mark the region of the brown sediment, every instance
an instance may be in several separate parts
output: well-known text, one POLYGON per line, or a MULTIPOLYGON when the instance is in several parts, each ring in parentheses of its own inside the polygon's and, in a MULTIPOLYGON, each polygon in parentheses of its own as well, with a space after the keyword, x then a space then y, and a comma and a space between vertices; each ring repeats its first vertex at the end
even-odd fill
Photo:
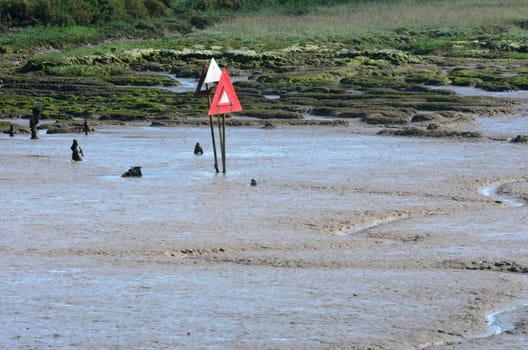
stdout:
MULTIPOLYGON (((370 126, 360 130, 354 125, 339 127, 284 126, 273 129, 233 128, 227 138, 229 170, 225 176, 215 176, 209 142, 200 139, 209 130, 199 127, 179 128, 110 127, 83 139, 82 146, 91 155, 75 167, 69 160, 69 139, 53 134, 43 136, 38 144, 30 145, 4 135, 0 161, 7 165, 0 178, 2 214, 11 218, 0 233, 4 283, 1 295, 15 293, 33 301, 29 304, 11 300, 5 311, 13 322, 40 323, 39 315, 51 311, 56 317, 45 322, 63 326, 62 336, 53 338, 55 342, 74 342, 72 327, 85 321, 79 310, 91 307, 91 340, 78 340, 85 346, 102 340, 97 323, 134 324, 139 314, 170 312, 170 317, 157 319, 162 335, 178 333, 173 322, 184 325, 201 347, 215 346, 220 332, 227 348, 243 336, 249 346, 281 348, 321 349, 321 343, 343 348, 376 347, 390 349, 479 344, 481 349, 492 349, 504 339, 523 348, 522 316, 515 331, 481 339, 478 334, 490 334, 485 315, 510 305, 517 305, 528 296, 525 270, 528 264, 523 235, 525 207, 516 208, 496 202, 504 192, 508 196, 523 195, 526 184, 523 147, 482 140, 472 142, 456 139, 413 139, 375 136, 370 126), (124 166, 114 163, 125 155, 129 165, 141 164, 145 175, 139 183, 120 178, 124 166), (496 198, 484 197, 480 189, 492 183, 501 185, 496 198), (197 139, 204 148, 203 157, 193 157, 192 148, 197 139), (215 332, 202 327, 204 321, 215 325, 215 332), (49 287, 41 293, 40 277, 49 287), (258 186, 249 186, 250 178, 258 180, 258 186), (200 320, 186 321, 191 313, 200 320), (31 190, 12 193, 17 187, 31 190), (244 328, 231 326, 243 322, 244 328)), ((129 348, 140 342, 134 326, 122 330, 129 348)), ((22 343, 31 345, 36 336, 30 331, 22 343)), ((147 331, 139 331, 142 338, 153 330, 141 320, 147 331)))

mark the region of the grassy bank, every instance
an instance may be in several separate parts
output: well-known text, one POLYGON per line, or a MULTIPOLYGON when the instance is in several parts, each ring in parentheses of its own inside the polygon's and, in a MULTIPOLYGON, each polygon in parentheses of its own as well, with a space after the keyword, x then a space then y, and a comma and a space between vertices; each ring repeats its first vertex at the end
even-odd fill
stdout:
POLYGON ((223 46, 236 47, 248 46, 259 49, 288 46, 294 43, 317 42, 337 42, 343 44, 361 45, 379 48, 396 47, 411 43, 407 49, 419 48, 420 44, 426 49, 447 46, 452 42, 468 40, 488 39, 517 41, 518 45, 526 44, 526 31, 528 27, 528 7, 523 0, 513 0, 506 3, 495 0, 466 1, 460 0, 430 1, 410 0, 388 1, 332 1, 340 4, 333 6, 317 6, 317 1, 287 2, 281 7, 260 7, 247 5, 247 9, 236 11, 193 11, 189 9, 185 12, 164 17, 150 18, 132 21, 120 21, 94 26, 81 25, 64 27, 43 26, 31 27, 4 32, 0 39, 5 51, 14 51, 33 48, 67 48, 111 40, 158 39, 169 49, 173 45, 215 44, 223 46))
POLYGON ((435 1, 401 0, 399 1, 357 1, 330 7, 312 7, 307 13, 297 16, 277 15, 273 10, 242 17, 236 17, 207 31, 207 33, 228 38, 243 38, 256 43, 272 41, 276 39, 297 40, 323 40, 375 36, 387 31, 395 33, 409 31, 421 32, 431 30, 453 32, 459 31, 462 36, 465 30, 484 33, 495 30, 517 30, 517 23, 527 25, 528 7, 524 1, 518 0, 505 2, 489 0, 475 0, 471 1, 457 0, 435 1))

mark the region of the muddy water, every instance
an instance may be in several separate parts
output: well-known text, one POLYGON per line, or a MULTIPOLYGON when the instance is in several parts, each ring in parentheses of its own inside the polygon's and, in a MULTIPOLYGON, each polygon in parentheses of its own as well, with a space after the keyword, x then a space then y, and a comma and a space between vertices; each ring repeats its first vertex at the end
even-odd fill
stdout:
POLYGON ((477 130, 487 137, 494 138, 510 139, 520 134, 528 134, 528 90, 510 91, 487 91, 480 89, 471 87, 449 86, 428 86, 432 89, 442 89, 452 91, 461 96, 487 96, 491 98, 509 98, 518 100, 517 111, 516 115, 512 116, 488 117, 477 117, 475 126, 471 127, 461 128, 467 130, 477 130))
POLYGON ((413 348, 463 339, 489 331, 485 316, 499 307, 528 297, 524 276, 444 268, 444 262, 477 259, 513 259, 526 264, 526 207, 510 208, 480 194, 483 184, 523 179, 528 169, 526 148, 504 142, 414 139, 364 135, 350 127, 284 127, 273 129, 227 128, 227 174, 215 174, 208 127, 155 128, 138 125, 103 129, 89 135, 41 134, 40 140, 0 135, 0 196, 2 223, 0 234, 0 304, 0 348, 209 348, 214 349, 253 348, 307 349, 372 346, 395 349, 413 348), (72 163, 69 147, 75 136, 86 154, 84 162, 72 163), (143 179, 121 178, 121 174, 134 165, 142 166, 143 179), (196 141, 204 147, 205 155, 196 157, 192 151, 196 141), (250 186, 250 179, 257 179, 257 187, 250 186))

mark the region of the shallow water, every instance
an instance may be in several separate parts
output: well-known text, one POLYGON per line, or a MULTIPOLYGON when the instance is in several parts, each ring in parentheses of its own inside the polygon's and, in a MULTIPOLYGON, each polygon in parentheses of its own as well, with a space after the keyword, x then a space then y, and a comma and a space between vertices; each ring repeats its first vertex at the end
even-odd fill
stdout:
POLYGON ((463 96, 485 96, 499 98, 507 98, 528 99, 528 90, 508 91, 487 91, 482 89, 471 87, 456 86, 452 85, 448 85, 446 86, 427 86, 428 88, 436 90, 449 90, 463 96))
POLYGON ((495 184, 488 185, 481 189, 482 194, 489 197, 496 199, 498 201, 506 203, 511 206, 514 207, 520 207, 526 205, 525 201, 521 199, 517 198, 507 197, 509 196, 500 195, 497 193, 502 183, 493 183, 495 184))
POLYGON ((520 104, 517 107, 517 112, 512 116, 486 117, 476 117, 476 125, 462 127, 463 130, 475 130, 481 132, 485 137, 506 139, 513 138, 520 134, 528 134, 528 90, 510 91, 488 91, 472 87, 449 86, 427 86, 431 89, 440 89, 452 91, 461 96, 486 96, 494 98, 509 98, 518 99, 520 104))
MULTIPOLYGON (((340 220, 339 213, 422 208, 450 205, 450 194, 444 199, 446 184, 459 185, 459 179, 484 179, 520 176, 528 170, 526 150, 513 144, 485 141, 473 142, 357 135, 348 127, 288 127, 272 129, 227 128, 227 174, 215 174, 208 127, 155 128, 147 126, 105 128, 88 135, 41 134, 39 140, 29 140, 27 136, 0 135, 0 197, 4 222, 0 237, 0 285, 1 318, 0 345, 7 348, 106 348, 323 348, 357 339, 366 344, 388 337, 386 329, 395 329, 394 342, 401 344, 415 336, 410 331, 444 318, 441 305, 415 295, 416 285, 426 285, 444 273, 440 272, 321 267, 275 267, 267 263, 217 263, 190 256, 183 259, 171 256, 182 249, 221 248, 235 253, 263 249, 297 252, 336 243, 343 239, 312 230, 326 220, 340 220), (84 162, 71 163, 69 146, 76 137, 85 153, 84 162), (120 175, 134 165, 142 166, 143 179, 122 179, 120 175), (409 328, 403 325, 416 318, 417 304, 424 318, 409 328), (196 157, 192 151, 196 141, 204 147, 205 155, 196 157), (252 177, 259 185, 250 187, 252 177)), ((444 280, 464 285, 464 278, 445 273, 444 280)), ((453 301, 453 309, 462 306, 453 301)))
POLYGON ((495 335, 514 330, 516 328, 515 321, 522 320, 524 319, 518 315, 523 313, 526 314, 528 309, 528 303, 523 305, 517 306, 507 308, 507 309, 496 311, 487 316, 487 321, 495 335))
MULTIPOLYGON (((172 74, 164 74, 167 76, 179 82, 179 86, 156 86, 156 88, 167 90, 176 93, 180 93, 193 92, 196 90, 198 83, 198 79, 194 78, 177 77, 176 75, 172 74)), ((230 77, 231 81, 235 83, 239 81, 246 81, 250 78, 247 76, 233 76, 235 77, 230 77)))
POLYGON ((509 139, 516 137, 518 135, 528 135, 528 114, 519 115, 510 117, 496 117, 476 118, 477 125, 476 126, 481 133, 487 137, 509 139))

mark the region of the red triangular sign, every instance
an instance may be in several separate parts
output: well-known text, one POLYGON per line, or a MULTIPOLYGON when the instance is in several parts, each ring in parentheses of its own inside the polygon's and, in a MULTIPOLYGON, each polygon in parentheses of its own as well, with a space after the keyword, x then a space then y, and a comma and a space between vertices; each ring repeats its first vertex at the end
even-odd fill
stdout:
POLYGON ((209 115, 213 115, 229 113, 238 112, 242 111, 242 107, 236 94, 226 68, 224 68, 216 89, 208 114, 209 115))

